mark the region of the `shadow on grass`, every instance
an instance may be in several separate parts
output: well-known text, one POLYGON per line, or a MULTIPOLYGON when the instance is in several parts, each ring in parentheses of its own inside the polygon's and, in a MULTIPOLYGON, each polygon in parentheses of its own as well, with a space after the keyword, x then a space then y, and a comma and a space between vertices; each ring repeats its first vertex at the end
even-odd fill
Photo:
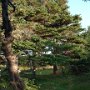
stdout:
MULTIPOLYGON (((44 71, 43 69, 42 71, 38 71, 36 72, 37 74, 35 81, 34 85, 35 84, 37 87, 38 85, 38 89, 34 89, 37 90, 90 90, 90 73, 86 73, 81 75, 76 76, 74 75, 64 75, 66 76, 60 75, 53 75, 51 71, 52 70, 46 70, 44 71)), ((21 73, 21 77, 27 78, 31 80, 31 75, 30 70, 25 70, 27 71, 22 71, 21 73)))

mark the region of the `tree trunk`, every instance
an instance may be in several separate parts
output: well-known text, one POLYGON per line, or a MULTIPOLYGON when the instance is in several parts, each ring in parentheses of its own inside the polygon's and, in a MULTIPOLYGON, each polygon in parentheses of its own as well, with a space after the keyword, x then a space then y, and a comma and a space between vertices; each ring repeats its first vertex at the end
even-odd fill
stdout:
POLYGON ((29 62, 30 68, 30 72, 31 70, 32 75, 31 79, 35 79, 36 77, 36 69, 35 62, 32 60, 30 60, 29 62))
POLYGON ((19 76, 18 71, 18 62, 16 57, 13 53, 12 48, 12 43, 14 39, 13 40, 12 33, 12 28, 8 15, 8 0, 2 0, 2 13, 3 27, 2 27, 4 31, 5 29, 4 36, 2 43, 2 49, 4 53, 7 60, 7 64, 8 62, 7 67, 9 72, 10 78, 10 83, 12 86, 14 90, 24 90, 23 84, 19 76))
POLYGON ((35 79, 36 77, 36 68, 34 60, 33 62, 32 73, 32 78, 35 79))
POLYGON ((57 65, 55 65, 57 64, 53 65, 53 74, 56 75, 57 73, 57 65))

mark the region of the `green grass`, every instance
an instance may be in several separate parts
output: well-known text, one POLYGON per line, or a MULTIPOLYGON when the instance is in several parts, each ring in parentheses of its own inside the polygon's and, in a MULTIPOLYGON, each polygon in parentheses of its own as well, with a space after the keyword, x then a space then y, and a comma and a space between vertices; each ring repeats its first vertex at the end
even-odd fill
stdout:
POLYGON ((85 75, 75 76, 69 75, 62 77, 64 76, 60 76, 48 75, 44 76, 46 75, 42 76, 38 76, 37 81, 37 83, 40 87, 41 88, 37 90, 90 90, 90 74, 83 74, 85 75))
MULTIPOLYGON (((63 75, 65 76, 61 75, 54 75, 52 74, 52 70, 48 69, 50 70, 38 70, 37 73, 36 82, 35 80, 36 86, 40 87, 38 88, 30 89, 33 90, 90 90, 90 73, 88 73, 80 75, 74 76, 76 75, 63 75)), ((30 73, 27 73, 27 76, 30 77, 30 73)))
POLYGON ((30 73, 30 71, 25 68, 24 70, 26 70, 22 73, 21 74, 22 78, 26 78, 26 80, 24 80, 27 87, 28 88, 24 90, 90 90, 90 73, 86 73, 81 75, 74 76, 76 75, 63 75, 65 76, 61 75, 54 75, 53 76, 52 71, 51 69, 45 70, 37 70, 36 74, 37 72, 37 74, 35 82, 35 85, 32 84, 32 82, 30 82, 30 76, 31 78, 30 73))
POLYGON ((46 69, 42 70, 38 70, 36 71, 37 75, 42 75, 40 76, 44 75, 48 75, 52 74, 52 69, 46 69))

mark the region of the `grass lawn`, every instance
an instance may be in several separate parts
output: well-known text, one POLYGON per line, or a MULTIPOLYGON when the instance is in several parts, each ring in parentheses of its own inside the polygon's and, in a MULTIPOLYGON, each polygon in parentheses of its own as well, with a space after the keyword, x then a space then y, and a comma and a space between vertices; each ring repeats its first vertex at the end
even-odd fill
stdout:
POLYGON ((87 73, 80 75, 74 76, 76 75, 63 75, 65 76, 61 75, 54 75, 52 74, 52 70, 51 69, 45 70, 37 70, 36 74, 37 72, 37 74, 35 82, 35 85, 30 85, 32 84, 28 83, 30 80, 31 75, 30 74, 30 70, 29 72, 28 68, 24 68, 23 74, 22 72, 21 75, 22 78, 27 78, 28 80, 25 84, 27 83, 30 87, 31 88, 25 90, 90 90, 90 72, 88 73, 87 73))
MULTIPOLYGON (((36 88, 30 89, 33 90, 90 90, 90 73, 88 73, 80 75, 74 76, 76 75, 63 75, 65 76, 59 75, 54 76, 56 75, 52 75, 52 70, 39 70, 38 72, 37 70, 36 84, 36 85, 40 87, 38 88, 34 89, 36 88)), ((29 76, 30 78, 30 75, 26 75, 29 76)))
POLYGON ((83 74, 85 75, 75 76, 68 75, 66 76, 58 76, 50 75, 42 76, 38 76, 37 81, 37 82, 40 86, 40 89, 37 90, 90 90, 90 74, 83 74))

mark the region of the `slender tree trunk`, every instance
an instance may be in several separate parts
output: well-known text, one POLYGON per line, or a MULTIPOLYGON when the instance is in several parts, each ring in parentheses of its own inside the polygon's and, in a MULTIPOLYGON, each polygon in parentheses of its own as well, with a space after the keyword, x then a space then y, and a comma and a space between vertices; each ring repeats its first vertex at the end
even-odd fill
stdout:
MULTIPOLYGON (((35 79, 36 77, 36 69, 35 62, 32 60, 29 61, 30 65, 29 63, 30 67, 30 71, 32 72, 32 76, 31 79, 35 79)), ((29 59, 30 59, 30 58, 29 57, 29 59)))
POLYGON ((55 63, 53 66, 53 74, 56 75, 57 73, 57 65, 55 63))
POLYGON ((10 75, 9 74, 10 78, 10 83, 12 86, 14 90, 24 90, 23 84, 19 76, 18 71, 18 62, 15 55, 13 54, 12 47, 12 43, 14 39, 13 40, 12 32, 12 28, 8 15, 8 0, 2 0, 2 14, 3 26, 3 30, 5 30, 4 33, 4 37, 2 43, 2 49, 4 52, 5 56, 7 60, 8 65, 7 66, 8 70, 10 75))
POLYGON ((32 78, 35 79, 36 77, 36 69, 35 62, 33 60, 32 72, 32 78))

